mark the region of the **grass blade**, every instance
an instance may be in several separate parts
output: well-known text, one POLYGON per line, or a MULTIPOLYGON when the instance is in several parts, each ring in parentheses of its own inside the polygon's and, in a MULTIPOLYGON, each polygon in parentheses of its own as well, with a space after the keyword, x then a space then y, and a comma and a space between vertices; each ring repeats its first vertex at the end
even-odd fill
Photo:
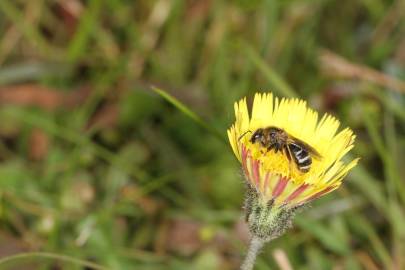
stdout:
POLYGON ((227 141, 222 133, 215 129, 206 122, 199 116, 190 109, 187 106, 165 91, 156 87, 152 86, 152 90, 174 106, 180 111, 210 133, 216 137, 221 141, 227 145, 227 141))
POLYGON ((4 265, 10 262, 15 261, 31 258, 37 258, 48 259, 66 262, 78 265, 80 265, 87 268, 98 270, 107 270, 108 268, 98 264, 92 262, 74 258, 69 256, 51 253, 45 252, 27 252, 5 257, 0 259, 0 266, 4 265))
POLYGON ((263 74, 264 76, 269 82, 274 92, 279 93, 287 97, 296 97, 298 96, 291 86, 289 86, 285 80, 274 70, 268 65, 265 62, 258 53, 253 50, 250 46, 246 45, 246 49, 245 51, 247 56, 254 64, 263 74))

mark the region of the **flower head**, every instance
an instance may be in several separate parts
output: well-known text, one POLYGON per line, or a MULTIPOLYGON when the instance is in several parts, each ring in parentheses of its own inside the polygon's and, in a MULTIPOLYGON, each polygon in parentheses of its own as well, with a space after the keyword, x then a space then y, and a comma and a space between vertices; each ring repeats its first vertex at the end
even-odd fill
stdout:
POLYGON ((357 164, 358 158, 346 164, 342 160, 343 156, 353 148, 355 136, 348 127, 337 133, 340 124, 338 120, 331 115, 325 114, 318 122, 318 113, 308 107, 305 101, 298 99, 274 98, 271 92, 267 94, 255 94, 251 116, 250 117, 245 98, 235 103, 235 111, 236 121, 228 131, 229 140, 235 155, 242 164, 243 171, 250 187, 255 190, 258 197, 262 202, 285 208, 292 208, 299 206, 328 193, 338 188, 346 174, 357 164), (283 145, 283 149, 278 151, 274 147, 252 140, 252 135, 260 128, 265 129, 271 127, 276 128, 288 134, 289 142, 283 145), (311 158, 311 163, 307 162, 305 167, 306 171, 300 170, 298 161, 302 161, 311 158), (296 142, 304 149, 295 149, 287 144, 296 142), (314 155, 308 148, 313 149, 319 155, 314 155), (308 156, 303 156, 299 150, 303 150, 308 156))

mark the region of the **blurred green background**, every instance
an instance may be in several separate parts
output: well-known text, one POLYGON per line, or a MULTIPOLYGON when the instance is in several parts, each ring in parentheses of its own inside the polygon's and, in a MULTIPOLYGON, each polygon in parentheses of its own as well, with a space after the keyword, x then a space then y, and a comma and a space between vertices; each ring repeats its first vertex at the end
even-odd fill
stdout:
POLYGON ((405 1, 259 0, 250 1, 114 0, 0 0, 0 269, 237 269, 244 253, 249 235, 243 222, 241 210, 244 186, 239 166, 226 141, 226 130, 234 120, 233 102, 246 95, 250 102, 255 91, 272 91, 279 96, 294 96, 304 98, 318 111, 331 113, 357 133, 357 143, 352 155, 361 157, 361 163, 349 175, 340 190, 318 200, 296 218, 294 229, 268 245, 260 255, 255 269, 372 269, 405 269, 405 99, 405 1), (154 92, 150 86, 156 86, 165 92, 154 92), (84 262, 73 260, 83 260, 97 264, 84 266, 84 262))

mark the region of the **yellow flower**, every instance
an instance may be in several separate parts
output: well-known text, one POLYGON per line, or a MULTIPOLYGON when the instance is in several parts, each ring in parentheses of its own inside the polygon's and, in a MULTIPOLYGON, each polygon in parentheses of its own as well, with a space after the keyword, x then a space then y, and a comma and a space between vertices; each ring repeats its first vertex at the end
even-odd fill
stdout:
POLYGON ((285 206, 292 207, 301 205, 330 192, 338 188, 346 174, 357 164, 358 158, 346 164, 340 159, 353 148, 355 136, 352 131, 348 128, 336 133, 340 124, 338 120, 331 115, 325 114, 318 123, 318 113, 308 107, 305 101, 298 99, 274 98, 271 92, 266 94, 255 94, 251 116, 250 118, 245 98, 235 103, 235 111, 236 121, 228 131, 229 141, 236 156, 242 164, 243 171, 249 184, 257 193, 263 202, 270 202, 275 206, 285 206), (320 154, 321 158, 312 158, 312 163, 308 172, 303 172, 299 170, 293 160, 289 161, 284 151, 269 151, 258 142, 252 143, 250 139, 253 134, 258 128, 277 127, 312 147, 320 154))

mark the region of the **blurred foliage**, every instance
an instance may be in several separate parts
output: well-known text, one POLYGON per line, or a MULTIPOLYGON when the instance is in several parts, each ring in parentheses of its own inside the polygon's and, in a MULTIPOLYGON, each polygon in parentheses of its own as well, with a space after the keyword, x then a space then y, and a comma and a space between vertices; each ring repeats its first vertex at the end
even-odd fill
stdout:
POLYGON ((246 95, 250 101, 254 92, 271 90, 279 96, 297 96, 307 99, 316 110, 333 113, 347 126, 353 127, 358 137, 354 154, 362 157, 361 163, 347 178, 342 188, 316 202, 296 218, 295 229, 268 245, 260 256, 256 269, 326 269, 405 269, 405 170, 405 102, 404 98, 405 58, 404 1, 260 0, 251 1, 159 0, 155 1, 81 0, 0 0, 0 258, 0 269, 85 269, 81 259, 112 269, 236 269, 244 252, 248 235, 241 216, 244 185, 238 165, 228 145, 224 144, 226 130, 233 121, 233 102, 246 95), (7 257, 17 253, 42 251, 65 256, 56 258, 35 253, 17 257, 7 257), (325 49, 344 59, 324 57, 325 49), (151 86, 161 89, 159 96, 151 86))

